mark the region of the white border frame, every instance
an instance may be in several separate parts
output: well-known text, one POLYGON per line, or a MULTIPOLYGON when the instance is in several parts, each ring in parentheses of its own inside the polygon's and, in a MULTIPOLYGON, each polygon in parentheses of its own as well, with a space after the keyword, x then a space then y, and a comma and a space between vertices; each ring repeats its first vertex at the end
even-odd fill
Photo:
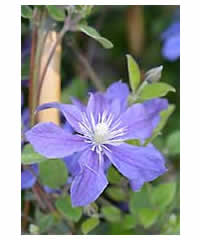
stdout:
MULTIPOLYGON (((11 1, 10 5, 6 6, 2 4, 0 27, 1 31, 1 54, 0 58, 1 68, 1 105, 3 108, 1 111, 1 145, 1 159, 2 163, 1 180, 1 200, 0 209, 1 215, 0 222, 2 239, 7 237, 27 239, 67 239, 102 239, 102 235, 80 235, 68 236, 63 235, 59 236, 41 235, 25 235, 21 236, 20 220, 21 216, 20 201, 20 161, 16 161, 21 158, 21 130, 19 126, 21 125, 21 109, 20 105, 21 97, 21 77, 20 57, 21 55, 21 28, 20 5, 33 5, 37 4, 48 5, 61 5, 70 4, 70 1, 64 0, 21 0, 17 2, 11 1)), ((181 5, 181 107, 181 207, 181 235, 174 236, 164 235, 135 235, 131 236, 105 235, 107 239, 140 239, 144 240, 165 239, 187 239, 191 236, 193 240, 199 238, 199 218, 198 218, 200 198, 198 192, 199 189, 200 163, 198 151, 199 147, 199 127, 200 123, 199 104, 200 87, 199 82, 199 53, 200 37, 199 30, 200 14, 197 1, 159 0, 137 0, 121 1, 117 0, 112 2, 102 1, 95 1, 95 5, 181 5)), ((73 0, 73 4, 83 4, 87 5, 94 4, 94 1, 77 1, 73 0)))

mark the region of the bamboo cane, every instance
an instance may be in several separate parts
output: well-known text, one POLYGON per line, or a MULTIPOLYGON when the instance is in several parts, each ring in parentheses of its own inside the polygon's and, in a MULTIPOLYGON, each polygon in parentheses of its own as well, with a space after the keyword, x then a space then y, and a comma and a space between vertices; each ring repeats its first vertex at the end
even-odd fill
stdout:
MULTIPOLYGON (((38 105, 39 105, 50 102, 58 102, 60 101, 61 89, 60 66, 61 58, 61 44, 60 42, 57 46, 53 56, 48 66, 48 68, 43 81, 42 84, 40 94, 38 101, 38 105)), ((41 77, 50 54, 52 48, 57 40, 58 36, 58 34, 54 31, 50 31, 47 35, 42 53, 40 65, 40 80, 41 82, 41 77)), ((49 121, 59 125, 60 123, 60 116, 58 110, 54 109, 48 109, 42 111, 38 113, 37 120, 39 122, 49 122, 49 121)))

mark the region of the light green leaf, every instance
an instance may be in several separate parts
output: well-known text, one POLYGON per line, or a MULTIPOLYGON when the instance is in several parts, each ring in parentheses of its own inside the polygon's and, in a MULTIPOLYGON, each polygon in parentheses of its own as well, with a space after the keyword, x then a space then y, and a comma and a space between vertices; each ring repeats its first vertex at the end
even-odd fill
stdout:
POLYGON ((173 132, 167 137, 166 141, 166 145, 169 155, 175 155, 180 153, 180 130, 177 130, 173 132))
POLYGON ((107 39, 101 36, 94 28, 87 25, 79 25, 78 29, 82 32, 91 37, 100 43, 103 47, 108 49, 113 47, 112 41, 111 43, 108 39, 107 39))
POLYGON ((70 220, 75 222, 79 221, 82 215, 82 208, 78 207, 72 207, 71 200, 69 196, 61 196, 63 197, 59 197, 56 201, 56 207, 64 216, 65 217, 70 220))
POLYGON ((164 96, 168 94, 167 93, 171 91, 171 92, 175 92, 175 88, 170 85, 166 83, 161 82, 157 82, 159 83, 146 84, 143 89, 141 89, 139 96, 139 101, 142 101, 164 96))
POLYGON ((46 158, 35 152, 32 146, 33 145, 28 144, 24 146, 22 154, 21 159, 22 164, 28 165, 30 164, 39 163, 47 160, 46 158))
POLYGON ((154 187, 151 194, 151 198, 153 205, 161 209, 166 208, 173 200, 175 196, 176 190, 176 182, 171 182, 169 183, 161 184, 157 186, 154 187))
POLYGON ((97 218, 92 217, 88 219, 82 223, 81 228, 82 232, 85 234, 89 233, 91 231, 96 227, 97 227, 99 223, 99 219, 97 218))
POLYGON ((22 17, 29 19, 31 19, 33 14, 32 8, 30 6, 22 5, 21 8, 21 13, 22 17))
POLYGON ((104 208, 103 206, 101 210, 103 215, 107 221, 112 222, 117 222, 121 220, 121 214, 119 209, 113 206, 105 206, 104 208))
POLYGON ((131 88, 133 92, 134 94, 136 90, 137 89, 140 82, 140 71, 138 65, 134 59, 131 55, 126 55, 128 63, 128 69, 129 77, 129 81, 131 88))
POLYGON ((126 194, 121 187, 109 187, 108 189, 107 187, 106 193, 110 198, 116 201, 121 201, 126 200, 127 196, 126 194))
POLYGON ((67 180, 68 174, 67 169, 63 161, 59 159, 52 159, 44 162, 41 162, 39 165, 39 174, 40 180, 42 184, 46 185, 51 188, 57 188, 65 184, 67 180))
POLYGON ((47 7, 49 15, 55 20, 58 21, 64 21, 65 19, 65 12, 64 8, 56 6, 48 5, 47 7))
POLYGON ((165 126, 170 116, 171 116, 175 109, 175 105, 171 104, 167 107, 169 108, 165 110, 160 113, 160 121, 158 125, 154 131, 151 138, 147 139, 147 142, 146 140, 145 145, 152 141, 160 134, 162 130, 165 126))
POLYGON ((159 214, 159 210, 147 208, 143 208, 139 211, 138 215, 140 223, 142 224, 144 228, 148 228, 152 226, 156 221, 158 218, 159 214))

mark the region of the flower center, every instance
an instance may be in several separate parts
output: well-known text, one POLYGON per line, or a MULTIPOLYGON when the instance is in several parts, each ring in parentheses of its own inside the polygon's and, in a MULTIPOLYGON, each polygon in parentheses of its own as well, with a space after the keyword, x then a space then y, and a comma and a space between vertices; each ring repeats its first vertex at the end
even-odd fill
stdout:
POLYGON ((85 142, 91 144, 91 150, 93 151, 97 151, 97 153, 100 153, 105 149, 109 151, 109 148, 105 145, 107 144, 118 145, 122 143, 123 142, 123 138, 122 137, 127 133, 127 129, 126 126, 120 127, 121 124, 120 119, 114 120, 113 121, 114 117, 111 113, 109 115, 105 110, 103 113, 98 115, 98 119, 95 120, 95 116, 91 113, 88 115, 85 113, 82 114, 82 120, 79 124, 82 131, 82 133, 81 137, 83 137, 85 142))
POLYGON ((103 122, 102 123, 98 123, 95 127, 94 132, 94 140, 96 144, 102 144, 109 136, 109 128, 107 124, 103 122))

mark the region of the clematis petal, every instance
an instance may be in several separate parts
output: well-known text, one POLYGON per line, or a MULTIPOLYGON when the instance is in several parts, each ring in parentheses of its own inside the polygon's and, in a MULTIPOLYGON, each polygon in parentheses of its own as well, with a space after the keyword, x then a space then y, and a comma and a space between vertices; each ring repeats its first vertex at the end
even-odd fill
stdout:
POLYGON ((74 176, 75 176, 79 174, 81 170, 80 165, 78 160, 79 160, 81 153, 79 152, 80 153, 75 153, 70 156, 63 158, 63 160, 65 163, 67 168, 73 177, 74 176))
POLYGON ((105 94, 106 98, 110 100, 117 99, 119 99, 120 100, 121 110, 125 110, 126 106, 127 108, 127 103, 128 97, 130 93, 128 86, 126 83, 122 83, 121 81, 117 81, 119 82, 114 83, 108 87, 108 88, 105 94))
POLYGON ((80 110, 77 106, 69 104, 61 104, 57 102, 50 102, 52 103, 47 103, 43 104, 38 107, 37 107, 36 111, 39 111, 44 110, 50 108, 55 108, 59 110, 64 116, 69 123, 74 129, 76 131, 80 133, 82 133, 80 126, 81 125, 79 125, 82 120, 82 115, 80 110))
POLYGON ((118 146, 109 146, 110 152, 106 152, 106 154, 110 160, 119 171, 125 176, 131 180, 132 186, 134 190, 139 190, 145 181, 146 182, 151 181, 158 177, 166 172, 166 170, 163 156, 160 153, 154 146, 150 144, 145 147, 139 147, 124 143, 118 146))
POLYGON ((38 174, 38 167, 35 163, 35 165, 33 165, 30 167, 35 174, 35 175, 29 170, 27 169, 22 171, 21 174, 21 189, 27 189, 32 188, 32 187, 35 183, 37 179, 37 178, 38 177, 34 176, 38 174))
POLYGON ((176 21, 169 26, 161 35, 162 40, 165 40, 171 37, 172 36, 177 34, 178 32, 180 35, 180 21, 178 20, 176 21))
POLYGON ((131 180, 129 182, 131 187, 134 192, 136 192, 140 190, 144 183, 145 182, 143 178, 139 178, 141 179, 137 179, 131 180))
POLYGON ((85 112, 86 108, 86 106, 79 101, 79 100, 74 97, 70 97, 71 100, 74 105, 78 107, 81 112, 85 112))
POLYGON ((80 157, 80 161, 82 169, 81 173, 77 176, 75 178, 71 186, 71 193, 72 205, 75 206, 83 206, 87 205, 96 200, 106 187, 108 183, 102 167, 100 166, 99 159, 98 155, 95 152, 91 151, 84 151, 80 157))
POLYGON ((162 99, 156 98, 158 99, 153 99, 145 102, 143 103, 139 103, 135 104, 128 108, 126 112, 122 114, 121 119, 121 124, 122 126, 127 128, 127 133, 124 139, 137 139, 144 140, 152 135, 152 133, 155 127, 156 127, 160 120, 160 112, 165 109, 167 109, 168 103, 166 99, 162 99))
POLYGON ((162 55, 167 59, 170 61, 172 61, 177 60, 180 56, 180 34, 178 34, 180 33, 176 34, 170 37, 164 41, 164 44, 162 50, 162 55))
POLYGON ((84 149, 88 146, 83 140, 80 136, 67 133, 67 132, 53 123, 49 122, 47 123, 40 123, 35 126, 30 130, 25 133, 26 138, 33 146, 35 150, 35 151, 48 158, 60 158, 68 156, 76 152, 80 151, 84 149))
POLYGON ((86 113, 87 111, 87 113, 89 117, 92 112, 92 115, 93 113, 96 123, 99 115, 106 111, 108 112, 109 107, 109 103, 107 99, 106 99, 102 93, 98 92, 96 93, 90 93, 90 97, 89 98, 86 113))

